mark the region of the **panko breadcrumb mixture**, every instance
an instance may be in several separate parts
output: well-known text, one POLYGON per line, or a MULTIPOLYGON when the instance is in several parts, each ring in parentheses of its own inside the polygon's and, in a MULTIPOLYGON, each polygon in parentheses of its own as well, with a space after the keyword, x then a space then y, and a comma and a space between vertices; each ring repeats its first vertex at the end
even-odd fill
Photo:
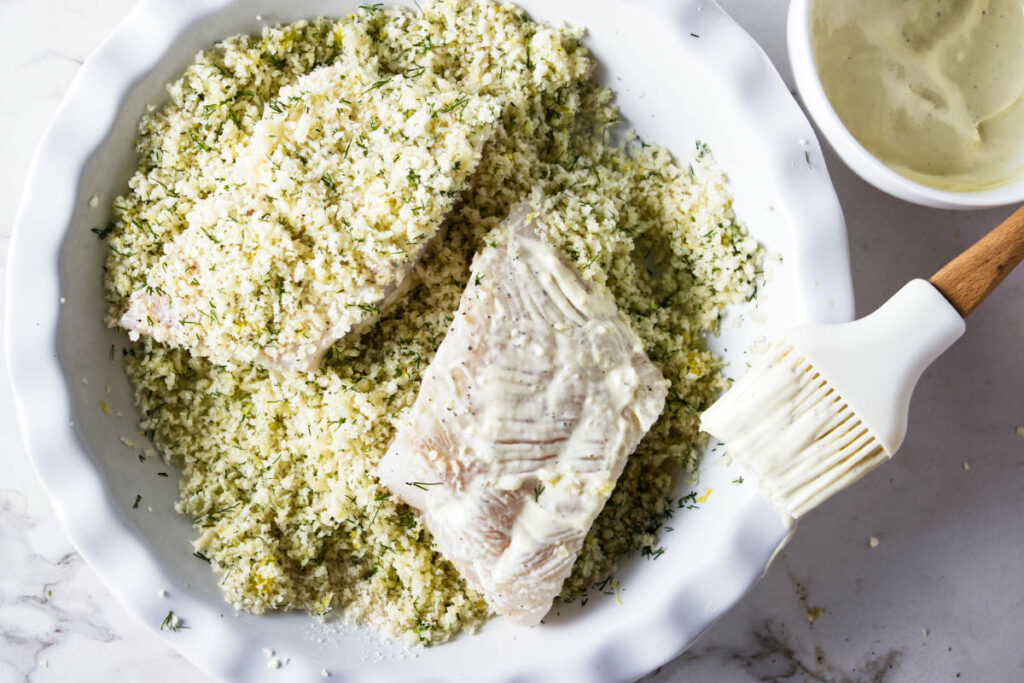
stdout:
MULTIPOLYGON (((620 119, 611 92, 592 82, 594 62, 581 42, 581 30, 537 24, 516 7, 483 0, 424 1, 421 10, 368 7, 344 18, 306 21, 227 39, 201 55, 169 89, 170 101, 143 118, 137 145, 141 163, 127 194, 116 201, 106 278, 111 324, 116 326, 135 295, 186 291, 188 272, 167 273, 162 264, 175 242, 200 245, 206 271, 224 269, 204 289, 206 316, 194 322, 212 331, 208 348, 189 351, 190 330, 167 345, 143 336, 127 349, 126 364, 146 431, 163 454, 183 469, 178 511, 195 519, 197 552, 209 560, 229 603, 246 610, 295 609, 322 615, 333 612, 409 643, 435 644, 484 622, 490 609, 439 553, 413 513, 380 485, 374 473, 401 416, 417 396, 421 374, 446 332, 468 279, 471 259, 510 207, 539 186, 547 198, 545 240, 562 251, 587 279, 604 283, 671 386, 663 414, 641 443, 588 537, 562 595, 568 599, 611 577, 620 559, 635 552, 655 558, 657 529, 680 503, 669 496, 678 477, 693 470, 703 442, 698 430, 698 413, 724 385, 719 362, 702 344, 702 336, 715 331, 724 306, 754 296, 759 276, 759 247, 735 220, 723 173, 700 142, 689 162, 677 166, 668 151, 634 137, 614 144, 610 132, 620 119), (276 329, 245 329, 306 310, 303 291, 319 298, 360 278, 359 265, 380 258, 361 238, 391 248, 410 237, 400 216, 416 216, 422 230, 440 233, 410 273, 407 292, 359 337, 336 343, 315 372, 284 372, 230 360, 229 345, 255 347, 275 339, 276 329), (472 116, 492 128, 464 191, 458 193, 462 170, 421 161, 439 142, 401 127, 418 97, 431 116, 472 116), (303 95, 301 84, 327 68, 395 86, 371 100, 347 149, 314 129, 330 118, 331 97, 303 95), (266 212, 246 216, 248 244, 225 245, 231 211, 220 212, 210 224, 227 233, 196 234, 189 215, 242 184, 275 189, 270 198, 243 193, 266 212), (294 172, 282 179, 273 161, 251 161, 244 181, 232 167, 253 143, 270 111, 305 136, 286 160, 294 172), (320 173, 320 169, 389 168, 394 159, 417 159, 448 179, 419 193, 420 178, 406 177, 401 192, 380 192, 382 184, 320 173), (340 199, 377 217, 376 225, 345 226, 334 206, 340 199), (303 114, 287 113, 294 97, 307 99, 303 114), (253 301, 250 320, 230 317, 253 301), (245 268, 258 259, 264 284, 245 268), (288 244, 307 250, 298 260, 288 244)), ((321 90, 345 98, 346 87, 321 90)))

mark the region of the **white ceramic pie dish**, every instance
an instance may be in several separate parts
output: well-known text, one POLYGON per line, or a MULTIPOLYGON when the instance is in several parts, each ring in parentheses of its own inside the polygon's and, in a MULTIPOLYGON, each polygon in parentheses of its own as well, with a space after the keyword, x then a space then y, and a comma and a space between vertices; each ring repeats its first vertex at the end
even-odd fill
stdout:
MULTIPOLYGON (((562 607, 536 629, 521 629, 495 619, 478 634, 409 655, 379 643, 372 633, 351 627, 328 635, 306 614, 236 615, 223 601, 210 568, 191 555, 189 521, 173 512, 177 471, 152 457, 141 463, 136 455, 146 445, 137 430, 130 389, 116 355, 126 339, 103 325, 102 266, 105 246, 89 230, 108 222, 110 200, 124 189, 135 162, 131 138, 147 103, 164 101, 164 88, 200 50, 223 37, 271 23, 350 12, 361 0, 177 0, 144 0, 87 63, 73 83, 33 161, 10 249, 6 339, 9 368, 26 446, 67 535, 119 600, 146 625, 157 630, 170 609, 190 628, 159 631, 180 653, 212 673, 230 681, 319 680, 325 668, 335 680, 596 681, 633 679, 674 657, 754 584, 789 533, 752 486, 730 483, 741 474, 712 454, 706 458, 696 487, 681 483, 678 493, 714 491, 700 509, 679 511, 661 542, 667 552, 656 561, 630 558, 619 573, 618 597, 597 596, 584 607, 562 607), (264 647, 289 662, 280 669, 268 668, 264 647)), ((653 0, 646 3, 528 0, 521 2, 536 18, 588 27, 587 43, 601 64, 600 77, 617 90, 624 115, 641 134, 670 147, 684 161, 698 138, 709 143, 729 175, 741 219, 782 260, 756 302, 730 315, 714 345, 741 371, 747 345, 803 321, 850 319, 853 305, 843 219, 811 129, 762 51, 714 4, 697 0, 653 0)))

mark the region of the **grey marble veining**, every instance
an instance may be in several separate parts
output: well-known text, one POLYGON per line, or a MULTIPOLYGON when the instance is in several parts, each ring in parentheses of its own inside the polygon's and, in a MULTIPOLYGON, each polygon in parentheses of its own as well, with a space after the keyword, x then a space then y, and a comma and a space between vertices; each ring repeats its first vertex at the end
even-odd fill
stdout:
POLYGON ((96 601, 105 596, 75 592, 74 577, 82 569, 82 561, 71 549, 62 549, 55 555, 33 548, 32 541, 40 521, 28 513, 26 496, 18 491, 4 491, 0 496, 0 543, 7 561, 7 569, 0 599, 5 619, 3 634, 6 647, 3 654, 4 662, 18 674, 28 677, 29 673, 48 662, 48 651, 64 638, 76 636, 99 643, 110 643, 118 637, 105 619, 98 618, 96 601))
MULTIPOLYGON (((784 681, 862 682, 1024 681, 1024 439, 1015 432, 1024 420, 1024 274, 1015 274, 969 322, 968 334, 925 375, 915 397, 907 443, 894 460, 804 519, 792 543, 760 582, 738 606, 708 630, 689 651, 646 679, 654 683, 784 681)), ((0 681, 201 681, 210 680, 122 610, 62 535, 18 441, 9 386, 4 378, 0 390, 0 681)), ((0 0, 0 159, 0 264, 4 264, 17 200, 33 149, 79 64, 134 4, 134 0, 0 0)), ((923 209, 889 198, 863 183, 826 150, 826 160, 848 219, 858 311, 866 314, 911 277, 927 276, 1007 214, 1009 210, 957 213, 923 209)), ((788 79, 784 40, 785 0, 723 0, 722 4, 755 36, 788 79)))

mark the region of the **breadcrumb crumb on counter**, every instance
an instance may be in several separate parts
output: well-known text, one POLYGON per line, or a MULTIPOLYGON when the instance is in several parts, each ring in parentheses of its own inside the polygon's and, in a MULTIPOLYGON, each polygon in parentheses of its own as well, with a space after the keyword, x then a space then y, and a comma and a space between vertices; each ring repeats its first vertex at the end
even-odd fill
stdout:
POLYGON ((413 9, 382 9, 264 29, 261 35, 232 37, 198 56, 169 90, 171 100, 142 119, 138 145, 141 166, 118 201, 106 277, 113 326, 139 292, 169 295, 209 314, 176 337, 162 342, 142 335, 124 357, 145 429, 161 452, 184 470, 177 510, 195 519, 195 550, 208 558, 229 603, 253 613, 282 609, 341 615, 409 644, 435 644, 481 625, 491 610, 439 554, 413 512, 381 487, 374 474, 401 417, 417 396, 421 374, 446 333, 468 279, 473 256, 512 206, 538 186, 547 198, 544 240, 562 251, 585 278, 605 285, 671 386, 664 412, 639 446, 589 535, 562 594, 567 600, 610 578, 621 558, 638 552, 654 560, 658 529, 687 504, 670 498, 675 480, 693 471, 706 439, 698 431, 698 414, 726 384, 719 361, 701 341, 716 330, 725 305, 751 299, 763 277, 759 247, 735 218, 725 176, 700 142, 677 163, 667 150, 633 136, 613 145, 609 131, 620 120, 611 92, 592 82, 593 63, 577 29, 537 24, 513 6, 482 0, 444 0, 413 9), (438 223, 439 238, 409 268, 406 292, 360 336, 335 343, 315 371, 281 372, 238 360, 272 339, 327 327, 318 303, 305 310, 298 302, 325 302, 336 288, 355 286, 373 262, 438 223), (325 143, 333 111, 382 80, 370 93, 350 147, 325 143), (190 253, 203 273, 192 286, 167 261, 175 248, 190 253), (253 205, 251 216, 220 211, 217 199, 239 194, 253 205), (273 139, 258 141, 270 125, 288 138, 286 155, 273 139), (346 77, 307 89, 326 68, 346 77), (363 167, 361 142, 382 158, 363 167), (271 159, 244 157, 263 144, 271 159), (406 156, 387 158, 385 138, 406 156), (365 174, 341 179, 333 168, 365 174))

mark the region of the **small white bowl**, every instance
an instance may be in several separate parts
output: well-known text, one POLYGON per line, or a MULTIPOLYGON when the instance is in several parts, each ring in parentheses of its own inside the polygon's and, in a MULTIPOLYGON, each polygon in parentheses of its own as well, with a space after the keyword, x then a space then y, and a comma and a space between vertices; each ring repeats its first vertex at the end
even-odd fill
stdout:
POLYGON ((866 181, 888 194, 920 205, 949 209, 976 209, 1024 203, 1024 177, 1000 186, 980 191, 962 192, 937 189, 911 180, 885 165, 860 144, 844 125, 825 94, 813 58, 810 36, 810 13, 814 0, 790 0, 787 28, 788 51, 797 87, 806 109, 837 153, 850 168, 866 181))

